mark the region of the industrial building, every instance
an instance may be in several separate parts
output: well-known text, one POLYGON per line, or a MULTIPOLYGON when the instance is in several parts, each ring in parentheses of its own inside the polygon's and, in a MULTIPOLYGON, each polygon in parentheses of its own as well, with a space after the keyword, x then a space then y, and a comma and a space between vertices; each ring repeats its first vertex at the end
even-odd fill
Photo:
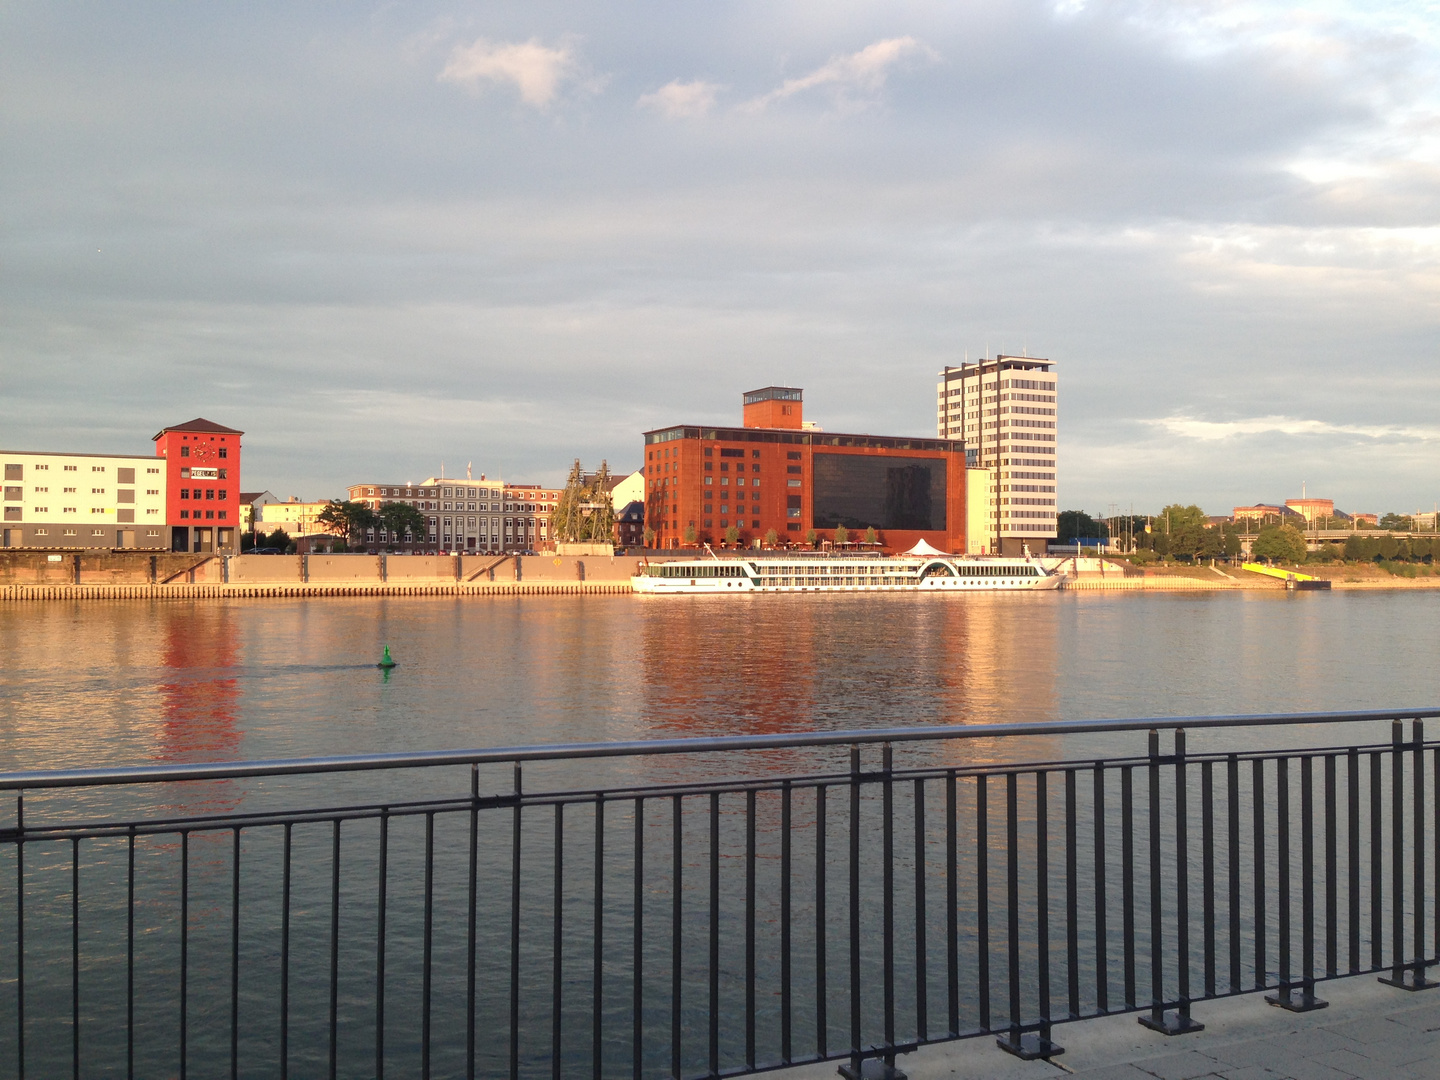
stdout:
POLYGON ((944 551, 966 550, 966 467, 963 443, 953 440, 828 433, 804 422, 801 388, 770 386, 743 394, 743 425, 738 428, 680 425, 644 432, 646 495, 645 521, 662 549, 722 542, 731 533, 746 547, 759 542, 773 529, 782 545, 803 543, 812 528, 825 541, 834 542, 836 528, 844 527, 851 542, 863 541, 865 530, 875 528, 882 551, 906 550, 922 538, 944 551))

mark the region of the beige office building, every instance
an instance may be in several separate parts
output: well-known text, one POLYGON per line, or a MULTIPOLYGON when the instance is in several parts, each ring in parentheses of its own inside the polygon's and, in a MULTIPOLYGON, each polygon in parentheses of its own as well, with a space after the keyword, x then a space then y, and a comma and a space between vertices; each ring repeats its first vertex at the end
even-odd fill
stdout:
POLYGON ((982 536, 989 554, 1020 555, 1027 547, 1032 554, 1042 554, 1057 534, 1057 376, 1055 363, 1047 359, 1000 355, 994 358, 943 369, 937 388, 938 434, 943 438, 964 440, 969 467, 989 470, 992 488, 984 498, 984 524, 974 521, 974 500, 970 500, 970 519, 966 526, 973 545, 982 536))
POLYGON ((167 550, 165 460, 152 456, 0 451, 4 469, 2 545, 11 548, 141 548, 167 550))
POLYGON ((390 537, 382 530, 367 532, 367 543, 374 545, 396 544, 410 550, 440 552, 493 552, 534 550, 551 546, 550 517, 561 491, 536 485, 488 481, 482 476, 479 480, 432 477, 418 483, 402 484, 387 482, 350 485, 347 498, 377 511, 386 503, 397 502, 412 506, 427 516, 429 535, 414 543, 390 537))

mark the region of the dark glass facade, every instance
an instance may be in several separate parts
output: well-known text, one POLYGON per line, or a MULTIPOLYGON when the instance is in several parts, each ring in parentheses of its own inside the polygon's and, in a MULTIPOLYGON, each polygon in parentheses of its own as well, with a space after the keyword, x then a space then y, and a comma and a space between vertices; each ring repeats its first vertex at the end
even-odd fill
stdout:
POLYGON ((946 530, 947 461, 937 458, 908 458, 886 455, 829 454, 816 450, 813 455, 813 523, 816 528, 831 529, 841 526, 851 529, 946 530))

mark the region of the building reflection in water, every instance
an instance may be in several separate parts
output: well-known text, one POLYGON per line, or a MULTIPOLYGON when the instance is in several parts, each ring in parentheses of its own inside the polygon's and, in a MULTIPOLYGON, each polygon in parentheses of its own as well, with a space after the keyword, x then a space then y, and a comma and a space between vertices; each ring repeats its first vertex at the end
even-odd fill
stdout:
MULTIPOLYGON (((761 734, 890 727, 989 724, 1057 719, 1058 696, 1055 664, 1058 606, 1050 594, 948 597, 835 595, 820 596, 688 597, 643 601, 641 732, 650 738, 761 734)), ((905 757, 955 767, 1048 756, 1057 747, 1054 739, 966 740, 904 749, 905 757)), ((816 763, 815 754, 780 752, 756 755, 745 767, 764 774, 789 773, 816 763)), ((730 760, 722 770, 731 775, 741 764, 730 760)))
MULTIPOLYGON (((237 676, 238 630, 228 604, 165 607, 162 611, 159 694, 160 702, 151 757, 158 762, 179 763, 234 760, 240 758, 243 734, 239 713, 241 690, 237 676)), ((233 781, 189 782, 172 786, 173 809, 189 812, 217 813, 236 808, 243 794, 233 781)))

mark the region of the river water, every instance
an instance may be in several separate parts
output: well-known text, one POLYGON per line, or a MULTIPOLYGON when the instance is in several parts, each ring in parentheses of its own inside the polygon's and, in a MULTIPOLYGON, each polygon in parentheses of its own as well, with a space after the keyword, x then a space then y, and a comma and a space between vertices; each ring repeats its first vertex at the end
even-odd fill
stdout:
MULTIPOLYGON (((220 760, 747 733, 1072 719, 1424 707, 1440 702, 1440 592, 1407 593, 1032 594, 958 597, 876 596, 415 598, 10 605, 0 609, 6 660, 0 679, 0 770, 220 760), (400 664, 387 678, 373 666, 387 644, 400 664)), ((228 1074, 230 941, 238 941, 240 1075, 275 1074, 279 832, 273 828, 193 835, 186 855, 172 833, 136 845, 138 1074, 176 1075, 178 868, 189 867, 189 1075, 228 1074)), ((105 840, 26 844, 27 1060, 35 1076, 69 1068, 71 948, 80 950, 83 1073, 120 1075, 125 1058, 125 843, 105 840), (71 939, 71 875, 80 878, 81 932, 71 939)), ((338 1075, 374 1076, 375 827, 348 823, 339 892, 338 1075)), ((332 832, 328 824, 296 826, 291 1061, 306 1076, 325 1072, 332 832)), ((423 819, 396 819, 389 857, 390 979, 387 1058, 395 1075, 414 1073, 418 1060, 416 984, 423 819)), ((551 810, 543 806, 525 818, 522 940, 524 1012, 520 1074, 550 1075, 551 810)), ((463 1056, 465 813, 436 823, 437 989, 436 1075, 459 1075, 463 1056)), ((509 955, 509 810, 480 837, 481 1075, 504 1075, 509 955)), ((468 777, 453 771, 440 778, 368 773, 352 781, 218 782, 162 795, 164 813, 250 811, 272 799, 313 806, 413 797, 419 786, 462 794, 468 777)), ((570 811, 566 847, 563 1061, 587 1069, 595 810, 581 804, 570 811)), ((633 815, 617 803, 605 854, 608 955, 606 1072, 627 1073, 625 966, 633 815)), ((686 811, 685 1072, 705 1071, 705 884, 706 806, 703 797, 686 811)), ((654 967, 645 1074, 666 1075, 670 826, 657 803, 647 821, 647 964, 654 967)), ((665 762, 530 767, 526 789, 614 779, 668 780, 739 765, 665 762)), ((1144 753, 1142 736, 997 746, 965 745, 946 765, 1014 755, 1144 753)), ((27 799, 27 822, 112 816, 128 802, 114 790, 27 799)), ((0 1078, 15 1075, 15 955, 0 947, 0 1078)), ((1334 740, 1337 731, 1194 733, 1192 747, 1226 738, 1235 749, 1334 740)), ((14 849, 0 853, 0 926, 17 925, 14 849)), ((762 875, 774 882, 775 798, 759 801, 762 875)), ((814 838, 814 800, 796 799, 796 858, 803 864, 814 838)), ((723 805, 724 843, 743 851, 744 800, 723 805)), ((832 808, 832 860, 841 856, 847 810, 832 808)), ((807 762, 769 758, 753 763, 759 772, 801 772, 807 762)), ((973 865, 962 852, 961 906, 971 913, 973 865)), ((730 862, 721 887, 727 906, 744 897, 730 862)), ((774 928, 773 889, 761 888, 762 927, 774 928)), ((845 958, 843 922, 830 945, 837 970, 845 958)), ((929 820, 939 827, 942 790, 931 787, 929 820)), ((974 816, 973 793, 961 787, 961 814, 974 816)), ((760 976, 773 981, 773 955, 761 954, 760 976)), ((967 938, 961 964, 969 979, 975 953, 967 938)), ((762 998, 763 1025, 774 1025, 774 1001, 762 998)), ((727 1017, 745 1004, 725 998, 727 1017)), ((0 825, 14 823, 7 799, 0 825)))
POLYGON ((419 598, 10 605, 0 609, 5 658, 0 674, 0 769, 47 768, 766 732, 1067 719, 1419 707, 1440 701, 1440 592, 1407 593, 1040 594, 955 597, 885 596, 419 598), (386 643, 400 664, 388 681, 373 667, 386 643))

